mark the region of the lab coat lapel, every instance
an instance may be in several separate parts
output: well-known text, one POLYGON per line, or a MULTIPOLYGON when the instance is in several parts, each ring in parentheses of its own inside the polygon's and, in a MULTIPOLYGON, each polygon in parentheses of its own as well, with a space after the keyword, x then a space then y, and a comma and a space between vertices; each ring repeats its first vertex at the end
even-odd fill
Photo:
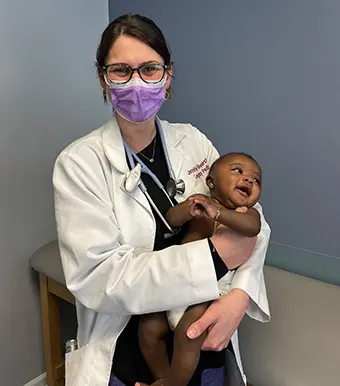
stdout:
MULTIPOLYGON (((128 170, 128 166, 126 160, 124 147, 119 127, 115 117, 105 125, 103 136, 104 150, 112 166, 116 168, 120 172, 125 174, 128 170)), ((173 170, 176 178, 178 177, 183 163, 184 156, 180 149, 179 144, 186 134, 172 125, 165 121, 161 121, 164 133, 165 141, 171 164, 173 170)))
POLYGON ((128 195, 137 202, 148 211, 151 216, 152 212, 150 205, 145 196, 139 188, 134 189, 134 191, 130 192, 126 191, 125 186, 126 175, 129 171, 128 165, 126 160, 125 151, 120 130, 115 115, 105 126, 103 134, 103 144, 105 153, 110 163, 115 170, 112 171, 113 175, 113 180, 119 178, 121 179, 120 188, 124 193, 128 195))
POLYGON ((103 145, 105 153, 111 165, 121 173, 124 174, 128 171, 128 167, 125 156, 125 152, 121 134, 118 124, 114 115, 112 119, 104 126, 103 137, 103 145))
POLYGON ((167 122, 161 121, 164 132, 165 141, 170 160, 171 166, 174 172, 175 180, 179 179, 179 177, 184 158, 184 155, 181 150, 180 143, 186 134, 173 126, 167 122))

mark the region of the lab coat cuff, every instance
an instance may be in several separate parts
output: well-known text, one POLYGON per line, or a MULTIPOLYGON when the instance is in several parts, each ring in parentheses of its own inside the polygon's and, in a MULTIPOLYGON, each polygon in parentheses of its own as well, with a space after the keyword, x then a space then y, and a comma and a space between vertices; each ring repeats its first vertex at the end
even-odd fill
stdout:
POLYGON ((216 277, 215 269, 209 246, 207 239, 206 239, 187 244, 190 248, 188 252, 191 271, 194 287, 194 292, 199 302, 210 301, 218 298, 219 294, 218 283, 216 277))
MULTIPOLYGON (((243 277, 238 277, 234 276, 232 283, 231 289, 240 289, 247 293, 249 297, 249 304, 246 311, 247 315, 253 319, 262 322, 270 322, 270 315, 268 301, 266 297, 260 289, 261 285, 257 280, 250 275, 246 279, 243 277)), ((245 272, 242 273, 245 274, 245 272)))

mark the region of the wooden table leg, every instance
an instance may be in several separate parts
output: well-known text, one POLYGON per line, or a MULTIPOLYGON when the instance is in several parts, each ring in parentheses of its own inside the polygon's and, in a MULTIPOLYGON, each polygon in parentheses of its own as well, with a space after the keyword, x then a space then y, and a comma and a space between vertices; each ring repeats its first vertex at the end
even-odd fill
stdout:
POLYGON ((48 386, 60 386, 64 383, 58 376, 57 371, 57 367, 63 362, 61 346, 60 327, 59 304, 57 297, 50 293, 48 289, 48 280, 46 276, 40 273, 40 297, 41 301, 42 323, 43 337, 45 360, 48 386))

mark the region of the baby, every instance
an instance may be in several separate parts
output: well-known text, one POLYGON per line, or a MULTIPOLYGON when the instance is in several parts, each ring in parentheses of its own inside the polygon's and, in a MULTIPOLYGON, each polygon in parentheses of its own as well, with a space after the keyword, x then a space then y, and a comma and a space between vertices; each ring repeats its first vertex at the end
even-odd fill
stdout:
MULTIPOLYGON (((240 256, 240 249, 234 246, 232 238, 235 233, 253 239, 252 249, 255 245, 257 236, 261 227, 260 215, 253 207, 260 197, 261 191, 261 169, 258 163, 249 155, 242 153, 231 153, 221 157, 214 162, 206 179, 206 183, 210 191, 211 197, 199 194, 191 196, 183 202, 169 209, 166 216, 168 222, 175 229, 189 221, 189 231, 180 243, 184 243, 210 237, 215 233, 222 232, 230 241, 230 250, 227 257, 223 261, 229 270, 235 269, 246 261, 250 256, 240 256)), ((170 386, 186 386, 196 370, 200 357, 200 350, 207 333, 194 340, 189 339, 186 334, 188 327, 203 315, 210 303, 203 303, 191 306, 184 313, 175 329, 174 350, 171 365, 169 364, 164 337, 169 328, 167 318, 164 312, 142 315, 140 320, 139 331, 139 337, 140 347, 151 372, 157 381, 153 385, 170 386)), ((171 323, 171 311, 169 321, 171 323)))

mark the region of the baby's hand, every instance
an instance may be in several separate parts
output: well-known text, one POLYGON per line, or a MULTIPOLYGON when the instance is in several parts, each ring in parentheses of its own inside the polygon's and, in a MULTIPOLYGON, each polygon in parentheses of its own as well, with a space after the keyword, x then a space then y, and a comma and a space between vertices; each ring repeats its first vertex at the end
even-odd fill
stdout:
POLYGON ((190 207, 190 214, 194 217, 206 217, 210 218, 215 219, 216 216, 218 212, 219 204, 211 198, 207 196, 206 196, 198 194, 191 196, 187 199, 192 202, 191 206, 190 207))
POLYGON ((189 213, 191 217, 195 218, 204 216, 203 211, 204 213, 204 210, 202 206, 197 204, 195 200, 196 200, 196 198, 200 196, 204 197, 205 196, 201 195, 196 194, 189 197, 188 198, 186 201, 188 206, 189 213))

